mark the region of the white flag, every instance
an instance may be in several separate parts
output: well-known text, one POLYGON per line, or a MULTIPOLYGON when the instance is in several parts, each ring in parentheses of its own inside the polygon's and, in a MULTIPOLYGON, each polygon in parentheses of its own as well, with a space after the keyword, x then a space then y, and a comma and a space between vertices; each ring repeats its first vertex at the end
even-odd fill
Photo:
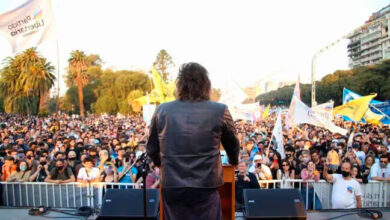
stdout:
POLYGON ((283 137, 282 122, 281 115, 280 111, 279 111, 276 123, 272 133, 275 138, 277 145, 277 149, 276 149, 279 153, 280 154, 282 159, 286 158, 285 157, 285 155, 283 143, 283 137))
POLYGON ((253 109, 251 105, 245 106, 245 105, 241 103, 246 100, 247 96, 245 92, 241 89, 239 85, 232 80, 230 80, 228 85, 226 89, 222 92, 219 102, 223 103, 227 105, 231 113, 233 120, 239 120, 237 119, 248 120, 253 120, 253 113, 256 112, 251 110, 249 111, 248 112, 248 108, 253 109))
POLYGON ((313 111, 315 113, 322 116, 324 118, 330 121, 334 120, 333 119, 333 112, 334 102, 329 102, 314 106, 311 108, 313 111))
POLYGON ((239 119, 247 121, 251 121, 253 122, 257 120, 259 120, 260 116, 259 114, 260 110, 260 106, 256 103, 251 103, 253 104, 239 104, 227 106, 229 107, 229 110, 234 120, 239 120, 239 119))
POLYGON ((300 75, 299 74, 297 80, 293 93, 293 97, 294 95, 298 98, 301 99, 300 84, 300 75))
POLYGON ((295 97, 301 100, 300 83, 300 75, 298 74, 297 82, 296 83, 293 93, 292 98, 288 112, 286 116, 286 126, 287 128, 291 128, 292 124, 292 120, 293 106, 293 98, 295 97))
POLYGON ((10 44, 12 48, 13 53, 16 53, 31 47, 35 47, 50 37, 50 35, 55 33, 55 28, 52 8, 50 0, 31 0, 15 9, 0 15, 0 33, 3 33, 10 44))
POLYGON ((300 124, 305 123, 324 128, 334 133, 338 133, 344 135, 346 135, 348 131, 337 126, 331 121, 324 118, 322 116, 315 113, 307 106, 300 100, 295 96, 293 96, 293 97, 290 108, 292 108, 292 118, 291 120, 292 124, 300 124))
POLYGON ((223 103, 229 106, 229 107, 232 106, 240 104, 248 98, 246 94, 240 87, 238 84, 231 80, 230 80, 228 85, 224 91, 223 91, 219 100, 219 102, 223 103))

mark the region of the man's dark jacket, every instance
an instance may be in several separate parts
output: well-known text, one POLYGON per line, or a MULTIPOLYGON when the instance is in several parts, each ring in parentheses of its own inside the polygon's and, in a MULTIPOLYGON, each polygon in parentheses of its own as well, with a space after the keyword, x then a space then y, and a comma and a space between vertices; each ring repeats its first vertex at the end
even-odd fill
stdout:
POLYGON ((159 105, 152 118, 150 128, 150 134, 147 146, 147 153, 154 163, 162 168, 162 174, 161 181, 162 187, 169 188, 180 188, 184 187, 199 188, 217 188, 223 184, 223 178, 220 151, 220 144, 222 143, 228 155, 230 164, 237 165, 238 161, 239 145, 233 121, 226 105, 211 101, 193 102, 175 101, 159 105))

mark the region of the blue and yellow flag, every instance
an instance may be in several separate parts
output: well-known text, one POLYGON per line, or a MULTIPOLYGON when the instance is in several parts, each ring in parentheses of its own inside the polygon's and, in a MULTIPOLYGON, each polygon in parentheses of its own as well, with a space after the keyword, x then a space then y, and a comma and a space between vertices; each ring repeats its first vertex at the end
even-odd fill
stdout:
POLYGON ((333 115, 341 115, 346 116, 355 121, 360 121, 365 114, 369 106, 368 106, 370 102, 376 95, 376 94, 372 95, 364 96, 363 97, 355 99, 335 108, 334 107, 333 115))

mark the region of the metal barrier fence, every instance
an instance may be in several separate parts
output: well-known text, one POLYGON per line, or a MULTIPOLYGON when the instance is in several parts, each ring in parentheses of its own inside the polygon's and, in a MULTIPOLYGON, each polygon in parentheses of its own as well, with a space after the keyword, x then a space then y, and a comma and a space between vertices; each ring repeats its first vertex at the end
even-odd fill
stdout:
MULTIPOLYGON (((0 191, 3 206, 24 207, 37 206, 41 205, 48 206, 55 208, 76 208, 82 206, 89 206, 93 208, 101 208, 103 198, 107 189, 116 189, 120 188, 129 189, 135 189, 135 183, 93 183, 89 184, 73 183, 61 184, 30 182, 25 183, 9 182, 0 182, 0 191)), ((305 181, 299 179, 295 180, 281 180, 259 181, 261 188, 279 188, 283 189, 290 188, 296 188, 302 193, 302 197, 305 201, 306 209, 326 209, 331 208, 332 189, 332 185, 323 180, 317 182, 311 181, 305 181)), ((362 192, 362 207, 390 207, 390 183, 374 181, 365 184, 361 184, 362 192)))
POLYGON ((84 184, 75 182, 75 183, 58 184, 42 182, 27 182, 23 183, 13 182, 0 182, 0 189, 2 205, 5 206, 20 207, 41 206, 39 205, 49 206, 55 208, 76 208, 82 206, 89 206, 93 208, 100 208, 101 206, 103 197, 107 189, 113 189, 117 188, 132 189, 136 186, 132 183, 96 183, 84 184))
MULTIPOLYGON (((275 189, 276 188, 284 189, 291 188, 296 188, 302 193, 302 197, 305 203, 306 209, 331 209, 332 191, 332 184, 327 182, 324 180, 320 180, 316 182, 312 180, 308 181, 304 181, 300 179, 289 179, 285 180, 262 180, 258 182, 261 188, 275 189)), ((362 192, 362 207, 366 208, 371 207, 390 207, 390 182, 370 181, 366 184, 360 184, 362 192)))

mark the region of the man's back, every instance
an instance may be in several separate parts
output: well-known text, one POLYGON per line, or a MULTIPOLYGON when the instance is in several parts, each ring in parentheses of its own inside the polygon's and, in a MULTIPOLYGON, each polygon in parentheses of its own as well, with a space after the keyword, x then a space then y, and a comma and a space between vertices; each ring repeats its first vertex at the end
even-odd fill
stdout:
POLYGON ((221 160, 220 155, 220 146, 221 140, 229 156, 237 157, 236 162, 233 157, 228 157, 237 164, 238 156, 238 148, 237 139, 226 134, 230 133, 235 134, 234 126, 231 120, 227 123, 226 118, 231 116, 225 105, 210 101, 192 102, 173 101, 175 102, 166 103, 159 106, 152 120, 151 137, 148 144, 148 154, 154 161, 158 160, 161 154, 162 178, 162 186, 169 188, 187 187, 200 188, 215 188, 223 184, 221 160), (158 142, 159 149, 155 149, 155 142, 158 142), (153 136, 158 137, 158 140, 153 138, 153 136), (158 150, 161 152, 158 156, 158 150), (232 148, 237 145, 236 149, 232 148))
POLYGON ((178 101, 164 103, 157 108, 152 118, 147 147, 147 153, 157 167, 161 165, 161 181, 162 203, 164 211, 164 219, 168 220, 191 219, 209 219, 222 220, 221 203, 217 187, 223 184, 222 167, 220 153, 220 144, 224 145, 230 164, 237 165, 238 161, 239 145, 233 120, 226 106, 210 101, 211 82, 208 77, 208 72, 202 65, 195 63, 186 63, 181 66, 177 77, 175 94, 178 101))

